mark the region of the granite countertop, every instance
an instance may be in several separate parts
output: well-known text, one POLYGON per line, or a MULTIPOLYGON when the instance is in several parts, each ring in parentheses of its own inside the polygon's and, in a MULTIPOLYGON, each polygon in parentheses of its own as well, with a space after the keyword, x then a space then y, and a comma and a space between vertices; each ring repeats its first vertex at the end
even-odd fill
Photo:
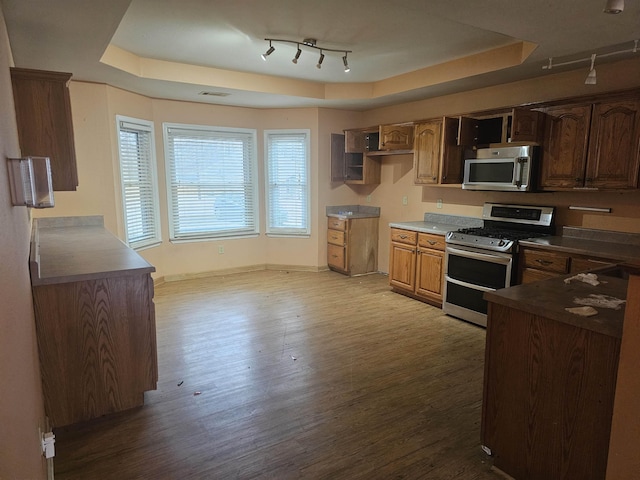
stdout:
POLYGON ((365 218, 380 217, 380 208, 378 207, 358 205, 344 205, 340 206, 326 206, 326 216, 330 217, 334 217, 342 219, 351 218, 365 218))
POLYGON ((533 238, 519 241, 520 245, 580 255, 595 255, 599 257, 634 264, 640 264, 640 234, 618 232, 572 227, 564 227, 561 236, 556 236, 533 238))
POLYGON ((156 269, 134 251, 104 228, 102 216, 88 216, 86 217, 64 217, 35 219, 32 234, 30 260, 31 281, 33 286, 54 284, 152 272, 156 269))
POLYGON ((393 228, 397 228, 425 233, 430 233, 440 235, 444 235, 450 231, 455 231, 464 228, 483 226, 483 220, 479 218, 453 215, 429 213, 424 213, 424 221, 402 222, 393 222, 388 225, 393 228))
POLYGON ((621 338, 625 309, 623 304, 619 310, 594 306, 598 313, 593 316, 587 317, 568 312, 564 309, 582 306, 574 302, 574 298, 586 298, 592 295, 604 295, 623 300, 627 297, 627 280, 620 278, 614 273, 596 272, 601 283, 595 286, 581 281, 574 280, 565 284, 564 279, 575 275, 566 275, 559 277, 520 285, 485 293, 484 298, 488 301, 539 316, 613 337, 621 338))

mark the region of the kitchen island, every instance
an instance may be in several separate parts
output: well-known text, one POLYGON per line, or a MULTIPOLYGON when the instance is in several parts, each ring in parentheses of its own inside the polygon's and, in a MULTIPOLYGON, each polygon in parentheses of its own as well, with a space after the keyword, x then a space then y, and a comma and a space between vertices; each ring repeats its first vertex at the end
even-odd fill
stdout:
POLYGON ((52 427, 60 427, 142 405, 145 391, 155 389, 158 378, 152 272, 156 269, 105 229, 101 216, 34 219, 30 257, 30 267, 38 346, 46 412, 52 427))
POLYGON ((592 285, 576 279, 566 282, 570 275, 485 293, 489 306, 485 358, 485 372, 481 434, 484 447, 494 458, 494 466, 516 479, 604 479, 606 474, 618 366, 625 311, 624 303, 618 310, 596 306, 597 315, 583 316, 565 310, 581 306, 573 301, 577 298, 626 299, 628 282, 622 269, 608 269, 597 272, 599 285, 592 285))

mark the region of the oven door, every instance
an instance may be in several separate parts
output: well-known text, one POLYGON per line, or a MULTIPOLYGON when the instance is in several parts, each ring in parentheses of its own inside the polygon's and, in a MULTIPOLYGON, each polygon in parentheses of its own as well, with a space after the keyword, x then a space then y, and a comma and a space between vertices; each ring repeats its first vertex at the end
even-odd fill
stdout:
POLYGON ((492 291, 510 286, 513 262, 513 256, 509 254, 460 246, 447 245, 445 252, 445 285, 443 295, 443 312, 486 327, 487 309, 487 303, 483 298, 484 291, 492 291))

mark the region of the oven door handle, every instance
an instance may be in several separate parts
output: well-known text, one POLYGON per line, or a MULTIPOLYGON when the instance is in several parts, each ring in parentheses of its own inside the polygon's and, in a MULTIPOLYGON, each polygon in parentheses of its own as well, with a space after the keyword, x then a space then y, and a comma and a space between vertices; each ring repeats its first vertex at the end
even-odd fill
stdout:
POLYGON ((511 256, 500 256, 493 254, 488 254, 475 251, 466 250, 460 249, 453 247, 448 246, 446 250, 450 254, 454 254, 463 257, 471 258, 490 262, 500 264, 507 265, 512 262, 511 256))
POLYGON ((447 275, 445 275, 445 281, 448 282, 465 287, 475 290, 486 292, 492 292, 497 290, 490 287, 486 287, 466 282, 451 278, 447 275))

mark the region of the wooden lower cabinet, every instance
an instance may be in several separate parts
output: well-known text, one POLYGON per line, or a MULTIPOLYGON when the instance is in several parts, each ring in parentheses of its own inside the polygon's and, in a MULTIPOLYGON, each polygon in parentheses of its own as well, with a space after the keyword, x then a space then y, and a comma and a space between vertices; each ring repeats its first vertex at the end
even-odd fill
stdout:
POLYGON ((60 427, 143 405, 145 391, 156 389, 158 375, 156 349, 155 311, 153 301, 153 280, 148 273, 37 286, 32 287, 45 407, 52 427, 60 427))
POLYGON ((594 269, 616 264, 615 260, 608 259, 595 256, 583 255, 571 255, 567 253, 549 250, 545 250, 525 247, 520 250, 520 283, 528 283, 551 278, 571 273, 579 273, 594 269))
POLYGON ((444 249, 445 245, 444 236, 416 232, 402 229, 392 228, 391 235, 389 281, 394 290, 400 293, 407 294, 418 299, 438 306, 442 305, 443 264, 444 260, 444 249))
POLYGON ((328 217, 327 244, 327 261, 329 269, 351 276, 377 272, 378 238, 379 217, 350 218, 328 217))
POLYGON ((485 368, 481 434, 483 446, 493 454, 495 467, 519 480, 579 479, 584 480, 601 480, 605 478, 620 344, 620 339, 502 305, 489 302, 489 315, 486 335, 485 368))

